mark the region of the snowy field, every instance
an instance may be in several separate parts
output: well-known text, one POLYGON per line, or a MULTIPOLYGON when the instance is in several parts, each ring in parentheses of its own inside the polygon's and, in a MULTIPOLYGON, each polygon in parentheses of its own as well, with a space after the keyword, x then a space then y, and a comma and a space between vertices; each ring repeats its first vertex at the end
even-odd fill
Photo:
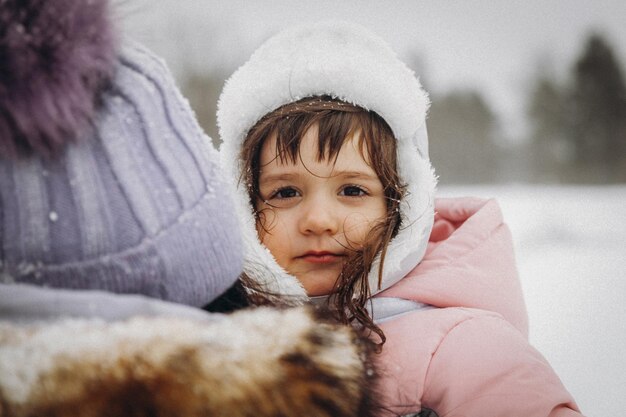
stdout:
POLYGON ((603 187, 507 185, 508 186, 440 187, 439 196, 468 196, 494 197, 499 201, 514 238, 520 275, 529 313, 531 342, 550 362, 587 417, 617 416, 626 414, 626 186, 607 186, 603 187))

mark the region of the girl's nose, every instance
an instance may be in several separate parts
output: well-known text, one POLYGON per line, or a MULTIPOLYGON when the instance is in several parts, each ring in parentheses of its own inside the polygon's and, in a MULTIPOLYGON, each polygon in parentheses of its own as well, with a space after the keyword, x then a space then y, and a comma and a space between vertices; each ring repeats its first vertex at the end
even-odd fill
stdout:
POLYGON ((306 234, 328 234, 333 235, 337 234, 340 224, 337 211, 332 208, 333 205, 321 198, 303 202, 301 216, 299 220, 299 228, 301 233, 306 234))

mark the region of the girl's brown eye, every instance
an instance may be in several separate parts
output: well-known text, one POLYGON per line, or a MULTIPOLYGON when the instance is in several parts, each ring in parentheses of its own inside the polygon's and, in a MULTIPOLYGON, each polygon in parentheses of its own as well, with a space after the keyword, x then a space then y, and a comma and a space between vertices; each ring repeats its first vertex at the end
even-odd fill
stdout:
POLYGON ((283 187, 272 192, 267 199, 263 202, 271 207, 278 208, 288 208, 296 205, 300 200, 301 194, 296 188, 290 187, 283 187))
POLYGON ((277 191, 273 194, 271 198, 274 199, 284 199, 293 198, 299 196, 297 191, 295 189, 291 188, 282 188, 277 191))
POLYGON ((343 196, 352 197, 359 197, 367 195, 367 193, 365 190, 358 186, 347 186, 342 189, 341 193, 343 196))

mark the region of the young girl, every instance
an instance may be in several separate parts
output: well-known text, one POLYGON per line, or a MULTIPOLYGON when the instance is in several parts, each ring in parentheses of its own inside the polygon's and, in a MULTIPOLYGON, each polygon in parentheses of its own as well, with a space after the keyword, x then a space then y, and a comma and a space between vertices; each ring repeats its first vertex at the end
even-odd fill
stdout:
POLYGON ((546 361, 528 344, 526 313, 514 261, 510 236, 495 202, 472 199, 434 200, 435 177, 429 161, 425 122, 429 99, 413 74, 380 39, 361 27, 341 21, 291 28, 271 38, 228 80, 220 99, 218 117, 222 142, 221 161, 237 189, 236 207, 243 220, 245 254, 244 279, 267 294, 277 294, 294 303, 308 301, 327 303, 342 321, 375 333, 382 348, 384 402, 391 413, 403 414, 430 409, 440 415, 497 416, 579 416, 576 405, 546 361))

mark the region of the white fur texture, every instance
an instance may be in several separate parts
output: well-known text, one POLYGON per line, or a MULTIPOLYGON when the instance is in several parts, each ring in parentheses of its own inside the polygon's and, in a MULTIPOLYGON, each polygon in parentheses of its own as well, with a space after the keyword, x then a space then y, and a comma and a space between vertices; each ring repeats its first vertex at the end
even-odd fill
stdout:
POLYGON ((235 204, 238 216, 242 219, 245 251, 245 272, 272 291, 299 296, 306 301, 306 294, 299 282, 280 267, 267 249, 258 239, 253 212, 244 184, 240 184, 241 166, 238 156, 248 130, 264 115, 283 105, 310 96, 327 94, 376 112, 388 122, 398 141, 398 160, 401 179, 408 184, 408 194, 401 203, 402 225, 400 232, 389 245, 385 261, 382 285, 378 287, 378 261, 372 267, 369 278, 372 294, 393 285, 419 263, 424 254, 434 215, 433 202, 436 179, 429 160, 425 120, 429 102, 428 97, 414 74, 395 54, 384 41, 361 26, 352 23, 331 21, 291 28, 279 33, 264 43, 228 80, 220 97, 218 108, 218 123, 222 140, 221 161, 227 175, 237 189, 235 204))

